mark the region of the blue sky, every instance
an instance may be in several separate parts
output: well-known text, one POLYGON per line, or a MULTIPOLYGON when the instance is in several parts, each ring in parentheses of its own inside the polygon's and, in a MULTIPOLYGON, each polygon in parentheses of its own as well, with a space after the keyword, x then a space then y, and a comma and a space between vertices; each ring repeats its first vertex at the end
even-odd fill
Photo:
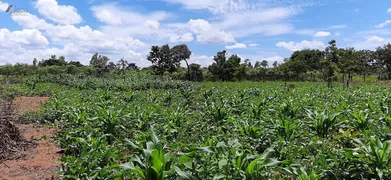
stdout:
POLYGON ((266 60, 271 63, 275 61, 282 62, 284 57, 289 57, 293 51, 308 48, 324 49, 330 39, 336 39, 338 47, 354 47, 358 49, 373 49, 391 41, 391 2, 387 0, 124 0, 118 1, 96 0, 23 0, 0 1, 0 64, 15 63, 32 63, 33 58, 41 59, 49 57, 53 54, 65 56, 67 60, 77 60, 87 65, 91 57, 95 52, 105 55, 115 62, 122 58, 144 67, 151 64, 145 59, 151 45, 175 44, 187 44, 193 53, 190 62, 197 63, 206 66, 213 63, 212 57, 217 51, 226 50, 231 54, 237 54, 244 59, 249 58, 252 62, 266 60), (11 3, 14 8, 12 12, 4 12, 11 3), (28 12, 20 12, 21 8, 28 12))

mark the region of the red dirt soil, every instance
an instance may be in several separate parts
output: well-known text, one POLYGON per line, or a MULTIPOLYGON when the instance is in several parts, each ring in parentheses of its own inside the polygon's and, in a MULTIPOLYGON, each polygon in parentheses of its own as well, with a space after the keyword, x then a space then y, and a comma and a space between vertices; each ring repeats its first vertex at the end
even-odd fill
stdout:
POLYGON ((41 105, 49 100, 49 97, 33 97, 19 96, 21 97, 16 97, 13 101, 13 106, 14 114, 16 115, 20 115, 24 113, 25 111, 38 110, 39 110, 41 105))
MULTIPOLYGON (((58 177, 55 173, 59 170, 60 160, 61 155, 57 153, 61 149, 57 148, 51 137, 57 133, 57 130, 37 125, 30 124, 26 125, 22 124, 16 124, 20 132, 26 140, 31 140, 35 142, 36 146, 28 149, 20 153, 23 155, 0 164, 0 180, 25 180, 58 179, 58 177)), ((39 110, 40 105, 49 99, 46 97, 17 97, 13 103, 15 112, 19 115, 28 110, 39 110)))

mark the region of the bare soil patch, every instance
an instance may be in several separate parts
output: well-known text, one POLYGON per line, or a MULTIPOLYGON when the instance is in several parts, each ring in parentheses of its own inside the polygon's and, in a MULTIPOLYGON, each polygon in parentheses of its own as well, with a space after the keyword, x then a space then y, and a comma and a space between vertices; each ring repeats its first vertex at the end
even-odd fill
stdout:
POLYGON ((13 112, 16 116, 21 115, 26 111, 37 110, 39 110, 41 105, 49 100, 49 97, 33 97, 19 96, 21 97, 16 97, 13 101, 13 112))
MULTIPOLYGON (((57 154, 60 150, 55 144, 52 138, 58 131, 55 129, 33 124, 15 124, 20 135, 21 140, 16 142, 23 144, 19 146, 18 151, 9 156, 6 161, 2 162, 0 160, 0 180, 25 180, 58 179, 56 173, 59 169, 61 154, 57 154)), ((49 99, 46 97, 17 97, 13 102, 13 110, 16 115, 20 115, 27 110, 39 110, 40 105, 49 99)), ((4 135, 0 134, 0 138, 4 135)))

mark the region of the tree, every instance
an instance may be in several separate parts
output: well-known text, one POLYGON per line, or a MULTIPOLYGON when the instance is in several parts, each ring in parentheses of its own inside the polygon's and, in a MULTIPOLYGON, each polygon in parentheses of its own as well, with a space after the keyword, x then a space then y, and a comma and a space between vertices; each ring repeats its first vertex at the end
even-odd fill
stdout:
POLYGON ((266 68, 270 65, 268 65, 268 61, 267 60, 263 60, 260 64, 263 68, 266 68))
POLYGON ((192 81, 202 81, 203 79, 203 73, 201 67, 201 65, 192 63, 192 64, 189 65, 190 72, 191 74, 190 76, 192 81))
POLYGON ((273 66, 275 69, 278 65, 278 62, 276 60, 273 64, 273 66))
MULTIPOLYGON (((240 57, 236 55, 233 55, 229 57, 224 66, 223 70, 224 76, 225 74, 226 81, 232 81, 235 79, 240 79, 243 77, 237 77, 239 76, 243 76, 243 71, 242 73, 238 73, 238 70, 240 66, 241 59, 240 57)), ((245 75, 245 72, 244 73, 245 75)))
POLYGON ((57 59, 56 55, 52 55, 49 59, 45 60, 43 60, 37 64, 39 65, 37 66, 63 66, 67 65, 66 60, 65 62, 65 57, 63 56, 61 56, 57 59))
POLYGON ((247 70, 251 68, 248 67, 248 64, 244 63, 242 64, 240 64, 235 73, 235 79, 240 81, 245 79, 247 74, 247 70))
POLYGON ((37 62, 38 62, 36 58, 34 58, 33 62, 33 66, 36 67, 37 66, 37 62))
POLYGON ((245 64, 247 68, 253 68, 253 67, 251 63, 250 59, 245 59, 244 64, 245 64))
POLYGON ((335 72, 336 64, 338 64, 339 57, 338 56, 338 50, 336 46, 336 42, 335 40, 331 40, 329 43, 329 45, 326 49, 325 51, 326 55, 326 59, 323 62, 323 64, 326 70, 327 76, 328 88, 332 87, 332 77, 334 76, 335 72))
POLYGON ((291 68, 290 68, 292 61, 289 60, 289 58, 285 58, 284 61, 284 63, 279 66, 278 67, 278 68, 282 73, 284 77, 284 82, 286 88, 287 86, 287 82, 289 79, 289 73, 291 68))
POLYGON ((115 70, 116 68, 116 64, 112 63, 114 62, 109 62, 107 66, 108 69, 111 70, 115 70))
POLYGON ((137 63, 128 63, 128 67, 127 65, 126 70, 138 70, 139 69, 137 65, 135 64, 137 63))
POLYGON ((73 65, 77 67, 83 67, 83 65, 78 61, 71 61, 67 64, 69 65, 73 65))
POLYGON ((167 44, 160 47, 156 46, 152 46, 150 52, 147 56, 147 60, 151 62, 152 64, 152 68, 155 74, 160 75, 162 75, 167 71, 171 73, 176 71, 180 64, 178 61, 173 59, 171 55, 171 51, 169 45, 167 44))
POLYGON ((345 76, 347 75, 346 87, 348 88, 350 83, 352 80, 352 74, 355 72, 357 72, 360 66, 361 62, 359 61, 359 57, 357 52, 356 52, 354 48, 347 48, 345 49, 341 49, 338 51, 340 59, 338 62, 338 66, 340 70, 343 75, 342 81, 344 84, 345 80, 345 76))
POLYGON ((224 73, 224 71, 225 65, 227 60, 226 59, 227 52, 224 50, 220 52, 219 52, 215 55, 213 59, 216 62, 214 63, 208 67, 209 72, 214 76, 218 78, 218 79, 222 81, 226 81, 227 79, 224 73))
POLYGON ((188 80, 192 79, 190 75, 190 68, 188 63, 188 59, 189 59, 192 53, 187 46, 188 45, 182 44, 181 45, 177 45, 172 48, 171 51, 171 55, 174 63, 184 61, 186 63, 187 69, 187 76, 188 80))
POLYGON ((359 69, 358 67, 357 73, 361 74, 363 77, 364 82, 366 82, 366 77, 370 72, 373 68, 373 65, 375 61, 375 55, 373 51, 369 50, 361 50, 357 52, 359 53, 358 54, 360 63, 359 69))
POLYGON ((105 56, 100 55, 97 53, 95 53, 92 57, 90 62, 90 66, 94 67, 96 69, 97 75, 98 76, 104 75, 103 74, 104 72, 108 70, 107 64, 109 60, 109 58, 105 56))
POLYGON ((117 66, 117 69, 121 70, 123 72, 126 68, 128 66, 128 62, 125 60, 123 59, 125 58, 121 58, 117 63, 116 68, 117 66))
POLYGON ((377 58, 379 62, 380 68, 385 68, 388 74, 388 79, 391 79, 391 45, 389 42, 388 44, 383 46, 384 47, 378 47, 376 50, 376 52, 377 58))
POLYGON ((267 72, 268 62, 267 60, 263 60, 260 64, 259 62, 260 67, 259 68, 259 75, 264 82, 266 79, 267 72))
POLYGON ((255 65, 254 63, 254 68, 258 69, 259 68, 261 67, 261 63, 258 61, 256 61, 255 65))

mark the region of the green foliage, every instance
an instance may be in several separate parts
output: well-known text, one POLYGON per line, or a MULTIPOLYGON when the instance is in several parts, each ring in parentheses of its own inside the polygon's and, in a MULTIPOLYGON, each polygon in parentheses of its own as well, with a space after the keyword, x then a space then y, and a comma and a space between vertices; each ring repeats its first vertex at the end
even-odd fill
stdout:
POLYGON ((105 56, 100 55, 97 53, 95 53, 92 57, 90 61, 90 66, 94 67, 96 70, 97 75, 99 76, 103 75, 104 72, 108 71, 108 67, 107 64, 109 60, 109 58, 105 56))
POLYGON ((17 122, 20 123, 26 124, 31 123, 44 123, 44 115, 42 111, 27 111, 22 114, 23 115, 17 116, 17 122))
MULTIPOLYGON (((287 89, 281 83, 271 82, 260 83, 250 82, 225 82, 195 83, 176 81, 134 72, 129 72, 122 75, 110 74, 100 78, 72 76, 64 76, 58 79, 54 76, 37 78, 35 90, 27 84, 12 85, 7 91, 13 90, 17 94, 38 94, 50 90, 51 99, 43 106, 38 119, 45 122, 55 123, 61 130, 56 139, 60 147, 65 149, 62 161, 61 176, 66 179, 366 179, 377 178, 389 179, 391 175, 389 144, 391 129, 391 96, 389 87, 381 85, 353 85, 349 91, 337 85, 332 89, 324 88, 327 84, 296 83, 294 88, 287 89)), ((26 115, 26 119, 35 119, 33 115, 26 115)))

